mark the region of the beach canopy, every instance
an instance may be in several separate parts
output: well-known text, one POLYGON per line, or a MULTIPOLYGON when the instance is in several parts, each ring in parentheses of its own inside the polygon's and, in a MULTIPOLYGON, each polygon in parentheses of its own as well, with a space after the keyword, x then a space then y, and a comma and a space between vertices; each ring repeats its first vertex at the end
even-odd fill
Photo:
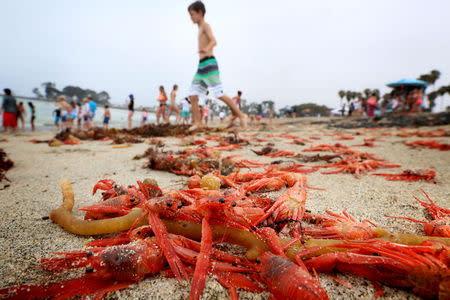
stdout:
POLYGON ((413 79, 402 79, 400 80, 395 82, 391 82, 386 85, 390 87, 411 86, 424 87, 425 87, 429 85, 429 83, 421 80, 413 79))

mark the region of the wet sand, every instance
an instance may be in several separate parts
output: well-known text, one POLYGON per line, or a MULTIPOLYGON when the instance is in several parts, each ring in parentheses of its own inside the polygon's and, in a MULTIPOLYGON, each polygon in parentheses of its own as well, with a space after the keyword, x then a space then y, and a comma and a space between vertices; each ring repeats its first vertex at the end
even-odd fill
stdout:
MULTIPOLYGON (((186 178, 165 172, 140 168, 145 160, 131 160, 135 155, 141 154, 148 148, 148 144, 136 144, 129 148, 115 149, 106 141, 83 141, 81 145, 50 147, 46 144, 33 144, 26 141, 33 138, 48 139, 54 136, 53 132, 25 132, 13 136, 0 134, 0 139, 6 137, 9 142, 0 142, 0 148, 4 149, 16 165, 6 175, 11 180, 10 187, 0 191, 0 208, 2 215, 0 226, 0 288, 22 284, 35 284, 66 278, 66 275, 53 275, 38 269, 40 257, 49 257, 51 251, 81 250, 91 238, 76 236, 66 232, 49 220, 42 219, 60 204, 62 199, 59 183, 64 178, 69 179, 75 191, 76 207, 91 205, 99 196, 91 196, 92 188, 97 181, 106 177, 124 185, 132 184, 147 177, 156 179, 162 188, 183 188, 186 178)), ((359 219, 368 219, 378 226, 395 233, 411 233, 422 234, 422 225, 402 220, 387 218, 383 215, 406 216, 422 220, 426 219, 426 212, 412 197, 425 198, 419 189, 425 190, 438 205, 450 208, 450 187, 449 183, 450 159, 449 152, 430 149, 413 149, 401 143, 407 140, 436 139, 450 144, 450 137, 440 138, 430 138, 383 136, 375 148, 351 147, 371 153, 403 167, 394 169, 381 169, 380 173, 399 173, 405 169, 434 169, 437 173, 437 179, 440 183, 389 181, 377 176, 363 175, 359 180, 349 174, 322 175, 319 171, 308 175, 308 182, 313 186, 325 188, 326 190, 309 192, 306 208, 319 214, 327 210, 339 212, 347 208, 349 213, 359 219)), ((350 146, 363 143, 363 139, 371 136, 372 130, 355 129, 340 131, 348 134, 363 133, 353 140, 337 141, 336 137, 324 135, 335 131, 320 125, 273 125, 266 126, 264 131, 250 131, 245 134, 257 134, 259 138, 269 139, 278 149, 298 152, 313 145, 341 143, 350 146), (285 132, 307 138, 314 135, 322 138, 302 146, 289 144, 289 140, 277 137, 267 138, 267 135, 285 132)), ((107 299, 188 299, 190 286, 161 276, 154 276, 146 279, 122 291, 108 294, 107 299)), ((328 276, 320 274, 320 281, 332 299, 371 299, 375 291, 369 281, 349 275, 337 275, 354 286, 349 288, 339 285, 328 276)), ((202 299, 228 299, 228 292, 213 279, 209 279, 202 299)), ((249 149, 261 149, 261 146, 252 145, 236 151, 224 153, 229 155, 239 154, 248 159, 268 162, 279 159, 258 156, 249 149)), ((407 291, 383 286, 385 299, 414 299, 419 298, 407 291)), ((240 299, 268 299, 269 295, 239 291, 240 299)), ((180 150, 178 138, 163 138, 167 149, 180 150)), ((375 130, 397 132, 392 128, 375 130)), ((83 214, 75 209, 74 213, 80 218, 83 214)), ((438 127, 428 128, 423 127, 419 130, 431 130, 438 127)), ((443 126, 445 130, 450 131, 450 126, 443 126)), ((317 152, 304 152, 304 154, 316 154, 317 152)), ((257 138, 242 136, 251 140, 257 138)), ((319 163, 305 163, 312 166, 319 163)))

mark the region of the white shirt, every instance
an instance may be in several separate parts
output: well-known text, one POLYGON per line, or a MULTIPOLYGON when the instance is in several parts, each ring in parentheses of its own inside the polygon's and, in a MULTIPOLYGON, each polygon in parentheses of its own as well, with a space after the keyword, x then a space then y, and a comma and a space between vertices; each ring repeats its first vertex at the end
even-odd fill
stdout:
POLYGON ((184 99, 182 103, 182 110, 185 111, 189 111, 190 109, 190 103, 186 100, 184 99))
POLYGON ((82 107, 82 114, 85 115, 89 115, 90 113, 90 107, 89 103, 85 103, 82 107))

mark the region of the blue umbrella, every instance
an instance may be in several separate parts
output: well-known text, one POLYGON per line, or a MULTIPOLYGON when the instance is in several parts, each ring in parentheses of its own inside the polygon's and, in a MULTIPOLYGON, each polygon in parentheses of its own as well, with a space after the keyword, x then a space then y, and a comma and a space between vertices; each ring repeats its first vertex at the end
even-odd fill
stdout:
POLYGON ((408 86, 427 87, 430 83, 423 81, 415 79, 401 79, 401 80, 394 82, 388 83, 387 86, 392 87, 408 86))

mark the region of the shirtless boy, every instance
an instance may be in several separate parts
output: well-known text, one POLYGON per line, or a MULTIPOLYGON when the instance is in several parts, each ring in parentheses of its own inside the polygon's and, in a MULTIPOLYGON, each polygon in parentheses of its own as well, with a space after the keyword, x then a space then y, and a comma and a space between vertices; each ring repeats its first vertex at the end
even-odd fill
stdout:
MULTIPOLYGON (((240 119, 241 127, 244 128, 247 126, 247 116, 241 112, 234 102, 226 95, 224 94, 222 85, 220 79, 218 64, 213 54, 213 48, 216 44, 216 40, 209 24, 205 22, 204 18, 206 11, 204 4, 200 1, 196 1, 188 7, 188 11, 193 22, 198 25, 199 29, 198 41, 199 49, 199 56, 200 60, 197 72, 195 75, 191 85, 190 94, 190 99, 192 107, 193 119, 193 124, 189 130, 194 131, 202 126, 201 119, 201 113, 199 107, 199 95, 206 94, 209 87, 213 92, 215 97, 226 103, 231 110, 234 117, 240 119)), ((234 124, 230 123, 230 127, 234 124)))

